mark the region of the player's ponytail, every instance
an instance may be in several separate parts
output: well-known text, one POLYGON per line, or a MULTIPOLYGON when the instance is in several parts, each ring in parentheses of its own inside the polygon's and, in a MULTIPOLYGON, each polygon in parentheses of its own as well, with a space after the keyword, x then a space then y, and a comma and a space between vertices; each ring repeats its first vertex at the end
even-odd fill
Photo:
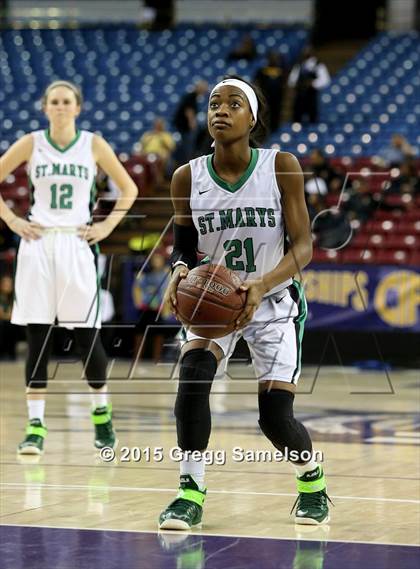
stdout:
POLYGON ((255 92, 258 102, 258 111, 256 124, 250 133, 249 143, 252 148, 260 147, 267 139, 269 132, 267 124, 267 117, 268 111, 267 102, 260 88, 239 76, 235 75, 227 75, 222 79, 238 79, 248 84, 255 92))

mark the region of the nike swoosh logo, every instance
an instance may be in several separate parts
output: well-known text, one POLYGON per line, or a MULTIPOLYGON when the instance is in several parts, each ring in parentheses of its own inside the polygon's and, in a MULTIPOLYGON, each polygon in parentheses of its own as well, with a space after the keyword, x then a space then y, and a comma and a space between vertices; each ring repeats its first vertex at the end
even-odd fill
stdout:
POLYGON ((199 191, 199 195, 201 195, 210 191, 211 191, 211 188, 203 191, 199 191))

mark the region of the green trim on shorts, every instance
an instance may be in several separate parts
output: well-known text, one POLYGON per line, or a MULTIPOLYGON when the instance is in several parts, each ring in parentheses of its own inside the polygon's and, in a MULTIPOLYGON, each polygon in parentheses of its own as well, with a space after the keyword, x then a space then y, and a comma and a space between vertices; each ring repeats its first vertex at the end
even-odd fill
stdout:
POLYGON ((199 265, 203 265, 212 263, 211 262, 211 259, 209 255, 205 256, 199 263, 199 265))
POLYGON ((95 258, 96 277, 97 287, 97 293, 96 311, 95 318, 93 324, 94 328, 96 324, 100 313, 100 306, 101 294, 100 296, 101 287, 99 273, 99 265, 98 260, 100 252, 100 248, 98 244, 96 244, 93 246, 95 258))
POLYGON ((17 250, 15 256, 13 260, 13 270, 12 274, 13 290, 13 300, 16 304, 17 306, 16 284, 16 276, 17 268, 18 256, 20 245, 20 241, 17 250))
MULTIPOLYGON (((97 286, 97 304, 95 317, 93 325, 95 328, 100 312, 100 306, 101 294, 100 296, 101 286, 99 272, 98 260, 100 253, 100 248, 98 243, 92 247, 95 257, 96 278, 97 286)), ((91 186, 90 190, 90 194, 89 209, 91 218, 89 222, 93 223, 93 211, 97 195, 96 179, 94 179, 91 186)))
MULTIPOLYGON (((28 174, 27 177, 28 188, 29 192, 30 204, 30 209, 31 209, 35 202, 34 189, 34 185, 32 180, 30 176, 30 174, 28 174)), ((28 215, 31 213, 29 209, 28 215)))
POLYGON ((97 195, 96 179, 94 179, 91 186, 90 190, 90 194, 89 209, 91 217, 91 221, 93 222, 93 211, 97 195))
POLYGON ((297 351, 296 364, 292 377, 292 384, 296 376, 300 372, 301 368, 301 364, 302 344, 304 332, 304 327, 308 312, 306 300, 303 287, 300 282, 293 279, 292 286, 294 286, 298 293, 298 300, 297 304, 298 308, 298 314, 293 320, 295 326, 297 351))

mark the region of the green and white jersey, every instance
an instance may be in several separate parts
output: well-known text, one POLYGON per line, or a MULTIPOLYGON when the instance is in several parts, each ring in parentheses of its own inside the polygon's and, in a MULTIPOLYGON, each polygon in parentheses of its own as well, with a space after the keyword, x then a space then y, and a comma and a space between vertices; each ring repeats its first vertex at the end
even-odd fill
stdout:
POLYGON ((30 220, 37 222, 46 227, 72 227, 90 222, 95 190, 96 165, 92 150, 93 133, 86 131, 78 131, 74 140, 65 148, 58 147, 51 139, 47 130, 41 130, 32 132, 34 142, 32 155, 28 165, 28 172, 33 189, 33 203, 29 216, 30 220))
MULTIPOLYGON (((237 272, 242 281, 258 278, 276 267, 284 255, 284 223, 282 213, 281 197, 275 174, 275 158, 278 150, 266 149, 252 149, 250 162, 247 169, 239 180, 234 184, 229 184, 219 177, 213 168, 212 155, 200 157, 190 161, 192 179, 190 205, 194 223, 199 235, 198 250, 211 258, 211 262, 221 264, 237 272)), ((291 284, 292 278, 271 289, 267 295, 280 291, 291 284)))

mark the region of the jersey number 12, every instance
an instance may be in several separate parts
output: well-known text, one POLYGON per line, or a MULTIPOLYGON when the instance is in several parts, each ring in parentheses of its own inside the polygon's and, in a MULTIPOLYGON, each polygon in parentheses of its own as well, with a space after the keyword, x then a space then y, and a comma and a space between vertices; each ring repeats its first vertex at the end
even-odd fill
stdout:
POLYGON ((51 189, 51 201, 50 205, 51 209, 71 209, 72 207, 73 186, 69 184, 63 184, 58 187, 57 188, 57 184, 53 184, 50 189, 51 189))

